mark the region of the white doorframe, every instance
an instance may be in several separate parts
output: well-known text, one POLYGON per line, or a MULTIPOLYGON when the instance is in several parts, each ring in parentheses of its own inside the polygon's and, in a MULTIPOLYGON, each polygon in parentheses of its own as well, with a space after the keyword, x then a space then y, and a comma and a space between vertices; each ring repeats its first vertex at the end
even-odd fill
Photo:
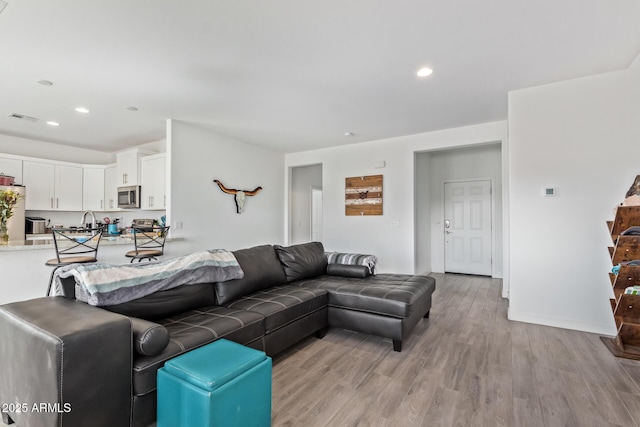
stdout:
MULTIPOLYGON (((491 257, 492 261, 491 266, 491 277, 495 277, 495 271, 496 265, 495 261, 496 257, 496 222, 495 211, 496 207, 495 182, 494 178, 488 177, 473 177, 475 178, 457 179, 448 179, 441 182, 442 193, 441 202, 441 214, 440 212, 441 220, 438 222, 442 225, 442 230, 444 233, 445 201, 445 196, 444 187, 446 183, 466 182, 483 181, 490 181, 491 185, 491 231, 491 257)), ((445 251, 444 246, 442 246, 443 254, 445 251)), ((442 267, 444 272, 444 261, 442 267)))
POLYGON ((322 201, 323 193, 322 187, 312 185, 310 189, 310 217, 310 241, 322 241, 323 227, 323 199, 322 201), (319 221, 319 225, 315 223, 319 221))

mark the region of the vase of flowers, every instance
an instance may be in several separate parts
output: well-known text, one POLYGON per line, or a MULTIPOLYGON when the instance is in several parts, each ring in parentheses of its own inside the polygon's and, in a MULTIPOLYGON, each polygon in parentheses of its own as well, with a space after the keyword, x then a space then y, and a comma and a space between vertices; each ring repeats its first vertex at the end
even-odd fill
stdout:
POLYGON ((7 222, 13 215, 13 209, 15 206, 24 196, 15 191, 0 189, 0 244, 8 244, 9 236, 7 232, 7 222))

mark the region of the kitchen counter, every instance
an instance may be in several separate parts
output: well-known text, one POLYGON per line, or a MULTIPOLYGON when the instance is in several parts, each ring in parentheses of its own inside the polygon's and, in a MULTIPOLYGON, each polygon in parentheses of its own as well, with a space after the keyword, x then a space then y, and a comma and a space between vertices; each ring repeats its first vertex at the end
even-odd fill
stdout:
MULTIPOLYGON (((33 235, 28 235, 27 240, 21 241, 10 241, 8 245, 0 245, 0 252, 26 251, 47 249, 51 250, 55 250, 53 240, 51 234, 37 234, 33 235)), ((100 248, 105 246, 128 245, 134 245, 133 235, 129 234, 123 235, 103 235, 100 242, 100 248)), ((166 242, 181 240, 183 238, 177 238, 167 237, 166 242)))

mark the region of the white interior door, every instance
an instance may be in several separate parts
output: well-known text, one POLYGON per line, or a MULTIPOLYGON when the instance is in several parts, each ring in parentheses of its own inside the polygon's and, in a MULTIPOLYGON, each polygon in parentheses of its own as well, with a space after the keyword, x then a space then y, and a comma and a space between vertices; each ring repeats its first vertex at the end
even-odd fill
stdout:
POLYGON ((322 198, 323 194, 322 189, 312 187, 311 192, 311 241, 322 242, 323 221, 322 208, 322 198))
POLYGON ((491 180, 479 180, 477 181, 453 182, 445 183, 444 193, 445 217, 444 225, 445 255, 445 272, 481 275, 492 275, 492 229, 491 180))

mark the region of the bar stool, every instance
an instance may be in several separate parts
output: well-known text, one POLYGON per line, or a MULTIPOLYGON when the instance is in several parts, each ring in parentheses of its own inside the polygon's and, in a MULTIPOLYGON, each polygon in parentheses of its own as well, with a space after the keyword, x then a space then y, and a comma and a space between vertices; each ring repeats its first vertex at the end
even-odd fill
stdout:
POLYGON ((103 230, 102 228, 78 228, 70 229, 56 228, 52 230, 54 245, 56 252, 56 257, 46 261, 45 265, 54 267, 49 280, 46 296, 50 295, 52 285, 55 273, 57 269, 63 266, 75 263, 90 263, 97 262, 97 253, 103 230))
POLYGON ((144 259, 148 259, 149 261, 156 260, 158 256, 162 256, 163 254, 166 237, 171 226, 159 226, 161 227, 145 228, 132 227, 132 231, 134 236, 134 241, 135 249, 126 253, 125 256, 131 258, 130 264, 132 263, 137 259, 139 263, 144 259))

